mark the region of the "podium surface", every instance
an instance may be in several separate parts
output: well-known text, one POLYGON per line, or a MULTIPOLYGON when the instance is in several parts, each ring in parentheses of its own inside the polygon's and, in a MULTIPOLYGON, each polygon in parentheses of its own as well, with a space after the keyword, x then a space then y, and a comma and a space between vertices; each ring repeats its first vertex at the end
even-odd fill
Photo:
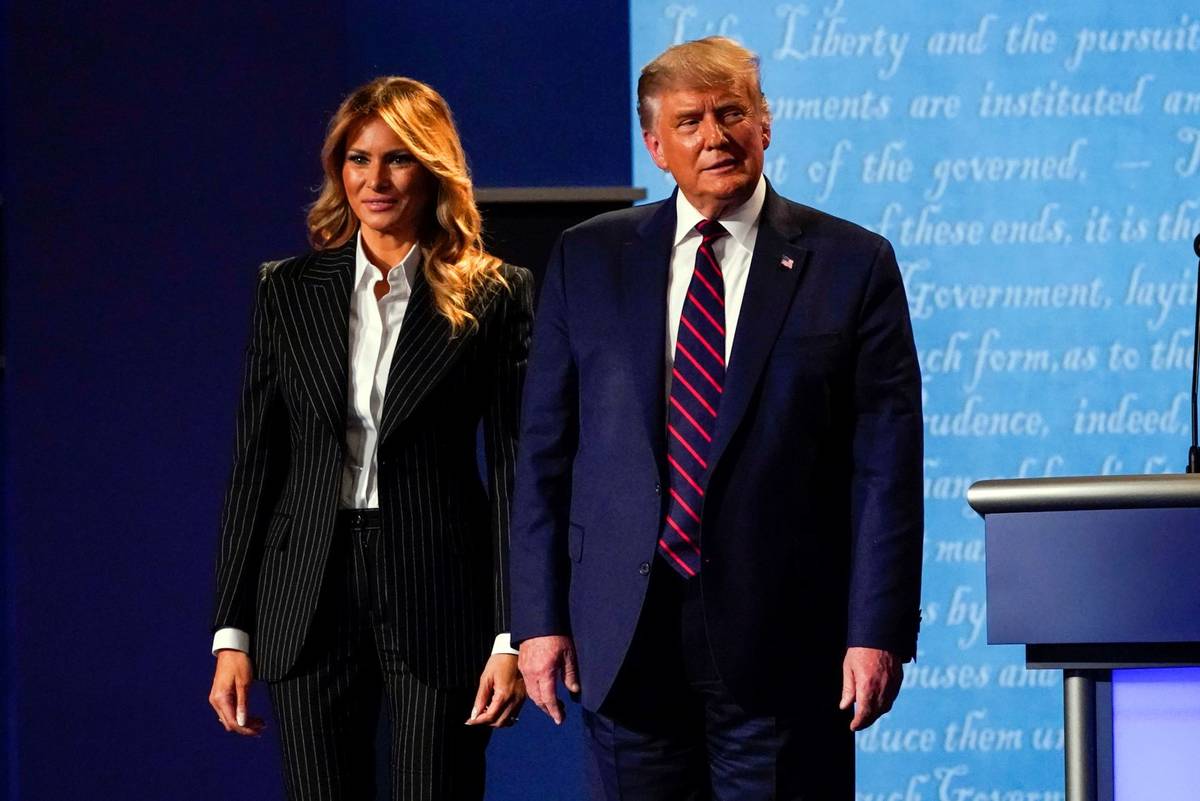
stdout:
MULTIPOLYGON (((1067 801, 1127 801, 1114 795, 1113 669, 1200 666, 1200 475, 1155 475, 1025 479, 977 482, 968 491, 968 503, 985 518, 985 552, 987 595, 987 639, 990 644, 1024 644, 1027 667, 1063 669, 1067 801)), ((1185 680, 1200 678, 1194 670, 1185 680)), ((1200 741, 1192 749, 1200 754, 1200 741)))

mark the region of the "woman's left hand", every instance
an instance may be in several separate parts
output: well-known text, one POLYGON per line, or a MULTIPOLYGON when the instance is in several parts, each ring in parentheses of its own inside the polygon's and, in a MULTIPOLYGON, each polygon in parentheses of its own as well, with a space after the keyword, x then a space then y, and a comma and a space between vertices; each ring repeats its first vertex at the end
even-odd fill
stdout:
POLYGON ((525 684, 517 667, 517 656, 508 654, 493 654, 489 659, 482 673, 478 690, 470 718, 466 721, 467 725, 489 725, 494 728, 510 726, 517 722, 519 711, 526 698, 525 684))

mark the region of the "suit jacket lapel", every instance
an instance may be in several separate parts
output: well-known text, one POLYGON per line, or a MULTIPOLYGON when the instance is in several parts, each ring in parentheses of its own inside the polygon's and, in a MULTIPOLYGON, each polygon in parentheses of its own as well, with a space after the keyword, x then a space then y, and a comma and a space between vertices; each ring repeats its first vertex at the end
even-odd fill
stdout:
POLYGON ((346 245, 316 254, 301 273, 298 290, 299 296, 294 312, 283 316, 289 338, 295 345, 298 355, 298 376, 323 420, 328 424, 340 443, 344 440, 347 392, 349 306, 353 277, 355 241, 352 237, 346 245))
POLYGON ((768 186, 757 237, 728 366, 714 440, 710 450, 710 473, 719 460, 745 413, 766 361, 791 304, 807 262, 808 251, 793 244, 801 232, 797 214, 768 186))
POLYGON ((621 326, 625 341, 626 358, 632 372, 640 422, 645 429, 661 474, 665 456, 665 404, 664 393, 668 270, 676 222, 675 199, 673 194, 637 229, 637 237, 624 245, 619 279, 622 292, 621 326))
MULTIPOLYGON (((437 383, 455 361, 464 343, 474 335, 473 331, 467 330, 453 336, 450 322, 438 311, 422 265, 418 270, 390 364, 379 435, 381 443, 414 410, 422 399, 437 383)), ((472 311, 481 321, 488 305, 495 297, 496 289, 487 289, 473 305, 472 311)))

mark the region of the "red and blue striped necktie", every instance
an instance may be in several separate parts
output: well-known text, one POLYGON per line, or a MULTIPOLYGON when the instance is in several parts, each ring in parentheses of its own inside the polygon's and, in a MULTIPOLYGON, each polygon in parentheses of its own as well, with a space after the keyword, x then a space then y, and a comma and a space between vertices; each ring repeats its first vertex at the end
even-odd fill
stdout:
POLYGON ((725 376, 725 299, 723 274, 713 249, 713 242, 729 234, 717 221, 703 220, 695 226, 702 237, 679 323, 668 408, 667 453, 669 471, 667 512, 658 544, 659 551, 674 568, 685 577, 695 576, 701 569, 700 531, 709 451, 714 436, 725 376))

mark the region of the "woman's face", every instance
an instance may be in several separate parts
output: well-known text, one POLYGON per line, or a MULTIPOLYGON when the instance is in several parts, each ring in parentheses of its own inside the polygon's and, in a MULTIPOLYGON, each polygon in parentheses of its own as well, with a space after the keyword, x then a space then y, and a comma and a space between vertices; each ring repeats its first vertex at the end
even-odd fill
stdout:
POLYGON ((372 116, 350 131, 342 171, 343 185, 352 210, 363 226, 379 233, 415 240, 422 220, 432 205, 436 183, 432 175, 410 154, 394 131, 378 117, 372 116))

